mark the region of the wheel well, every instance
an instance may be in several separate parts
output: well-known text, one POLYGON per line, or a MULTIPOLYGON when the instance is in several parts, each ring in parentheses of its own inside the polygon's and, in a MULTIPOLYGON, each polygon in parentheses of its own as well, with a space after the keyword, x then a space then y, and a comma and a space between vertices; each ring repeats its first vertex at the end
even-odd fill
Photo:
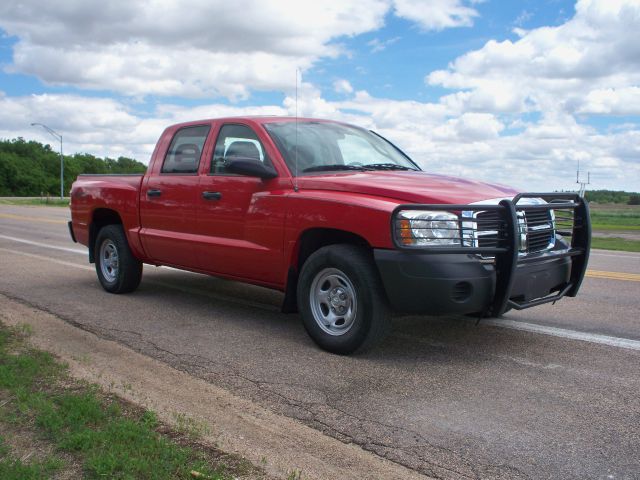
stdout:
POLYGON ((363 247, 370 248, 369 243, 362 237, 351 232, 335 229, 317 228, 304 231, 298 243, 296 259, 294 263, 296 270, 300 269, 309 256, 319 249, 326 246, 334 244, 351 244, 358 245, 363 247))
POLYGON ((302 233, 296 247, 294 254, 294 259, 289 269, 287 279, 287 283, 285 291, 285 296, 282 307, 282 311, 286 313, 297 312, 297 303, 296 299, 298 275, 301 268, 310 255, 319 249, 326 246, 336 244, 351 244, 361 246, 371 250, 369 243, 362 237, 354 233, 342 230, 325 228, 313 228, 302 233))
POLYGON ((123 224, 121 217, 115 210, 100 208, 95 210, 94 210, 89 228, 89 260, 92 264, 95 260, 94 249, 96 238, 100 229, 107 225, 119 224, 123 224))

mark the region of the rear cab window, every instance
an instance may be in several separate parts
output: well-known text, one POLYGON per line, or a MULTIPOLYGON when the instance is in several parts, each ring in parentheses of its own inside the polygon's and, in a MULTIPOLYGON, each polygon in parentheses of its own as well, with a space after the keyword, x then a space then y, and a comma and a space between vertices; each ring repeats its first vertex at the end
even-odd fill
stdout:
POLYGON ((162 166, 161 173, 174 174, 196 174, 200 163, 203 148, 210 129, 210 125, 200 125, 181 128, 176 132, 166 153, 162 166))

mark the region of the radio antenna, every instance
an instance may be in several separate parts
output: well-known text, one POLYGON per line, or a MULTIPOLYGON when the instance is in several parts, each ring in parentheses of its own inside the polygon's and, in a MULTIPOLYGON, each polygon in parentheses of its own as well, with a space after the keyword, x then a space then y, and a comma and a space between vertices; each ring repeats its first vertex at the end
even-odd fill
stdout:
POLYGON ((576 183, 580 185, 580 188, 578 193, 580 197, 584 197, 586 190, 586 186, 591 184, 590 183, 590 172, 587 172, 587 180, 585 181, 583 176, 581 175, 580 170, 580 162, 578 159, 578 165, 576 175, 576 183))
POLYGON ((294 191, 298 193, 298 84, 299 68, 297 67, 295 72, 296 76, 295 81, 295 134, 294 157, 294 191))

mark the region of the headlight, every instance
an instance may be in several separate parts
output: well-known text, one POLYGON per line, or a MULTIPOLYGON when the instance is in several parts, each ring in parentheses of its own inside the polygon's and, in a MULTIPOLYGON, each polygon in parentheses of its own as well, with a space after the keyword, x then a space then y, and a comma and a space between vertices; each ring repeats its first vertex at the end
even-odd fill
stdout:
POLYGON ((459 220, 457 215, 448 212, 417 210, 402 210, 397 213, 395 224, 395 232, 396 238, 399 244, 407 246, 437 246, 452 245, 459 246, 461 245, 459 220))

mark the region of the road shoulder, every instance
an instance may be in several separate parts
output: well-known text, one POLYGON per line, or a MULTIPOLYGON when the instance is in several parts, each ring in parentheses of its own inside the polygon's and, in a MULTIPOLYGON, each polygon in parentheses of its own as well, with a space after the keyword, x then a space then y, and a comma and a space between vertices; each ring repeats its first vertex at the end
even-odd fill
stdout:
POLYGON ((34 328, 31 341, 36 347, 49 351, 68 363, 70 372, 75 377, 94 383, 128 400, 155 411, 160 419, 169 424, 175 424, 181 413, 188 412, 191 421, 204 426, 209 433, 203 439, 215 444, 224 451, 242 456, 265 469, 268 474, 282 478, 297 470, 302 471, 302 478, 344 478, 365 479, 398 478, 408 479, 427 478, 413 471, 365 451, 355 445, 342 443, 296 421, 276 414, 247 400, 234 395, 225 390, 172 368, 165 364, 135 352, 119 344, 73 326, 56 316, 0 295, 0 320, 9 325, 28 324, 34 328))

